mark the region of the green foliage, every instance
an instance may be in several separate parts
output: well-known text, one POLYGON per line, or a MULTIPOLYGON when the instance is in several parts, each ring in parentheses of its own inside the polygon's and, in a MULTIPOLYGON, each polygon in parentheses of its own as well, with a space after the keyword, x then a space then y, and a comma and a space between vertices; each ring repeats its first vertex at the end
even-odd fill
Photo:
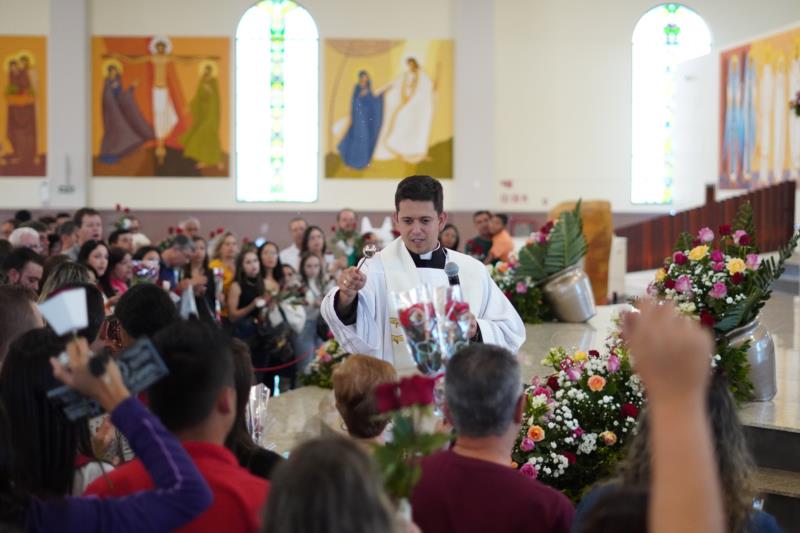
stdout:
POLYGON ((750 340, 746 341, 739 346, 731 346, 727 340, 723 337, 717 341, 717 354, 721 356, 717 363, 719 367, 727 378, 730 386, 730 390, 739 405, 752 399, 753 385, 749 378, 749 372, 750 368, 747 356, 747 352, 751 344, 750 340))
POLYGON ((553 318, 549 307, 544 301, 541 291, 535 287, 530 287, 526 293, 521 294, 514 292, 507 295, 512 305, 526 324, 536 324, 552 320, 553 318))
POLYGON ((374 457, 380 467, 387 493, 396 500, 403 498, 409 498, 421 475, 420 461, 423 457, 443 448, 451 439, 450 434, 438 433, 426 433, 417 430, 414 418, 421 416, 430 416, 430 407, 412 407, 396 412, 392 418, 393 428, 392 433, 393 437, 392 441, 381 445, 377 444, 373 445, 374 457))
POLYGON ((732 226, 733 231, 742 230, 746 232, 751 238, 750 246, 754 248, 757 246, 755 238, 755 228, 753 220, 753 210, 749 201, 740 205, 735 216, 732 226))
POLYGON ((522 248, 519 254, 519 266, 518 273, 520 277, 528 277, 537 282, 576 264, 586 255, 588 245, 585 238, 580 214, 581 202, 579 199, 574 210, 562 213, 550 232, 547 243, 531 243, 522 248))
POLYGON ((553 228, 550 234, 549 244, 545 258, 545 266, 548 274, 552 275, 578 263, 587 253, 587 243, 583 233, 583 228, 580 213, 581 202, 579 199, 573 212, 565 212, 560 215, 559 221, 553 228))
POLYGON ((680 234, 673 251, 682 251, 689 250, 693 247, 692 245, 694 238, 690 233, 684 231, 680 234))

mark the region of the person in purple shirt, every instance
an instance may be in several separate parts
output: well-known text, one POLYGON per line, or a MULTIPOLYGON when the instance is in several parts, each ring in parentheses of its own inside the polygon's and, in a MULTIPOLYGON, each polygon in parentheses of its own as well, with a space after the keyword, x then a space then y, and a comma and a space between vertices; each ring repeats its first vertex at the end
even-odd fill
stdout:
POLYGON ((20 527, 27 531, 90 532, 168 532, 187 524, 211 505, 212 495, 206 483, 181 445, 137 399, 132 397, 123 383, 119 369, 112 359, 98 378, 89 371, 90 352, 86 340, 81 338, 70 342, 67 347, 69 365, 63 365, 55 358, 51 359, 55 376, 73 389, 96 400, 111 416, 113 424, 127 437, 134 451, 146 466, 155 483, 155 489, 138 493, 125 498, 103 500, 96 498, 58 498, 42 500, 21 491, 16 487, 11 475, 13 460, 9 438, 11 431, 4 408, 0 404, 0 524, 20 527))
POLYGON ((571 502, 561 493, 511 468, 511 451, 520 429, 525 402, 519 364, 515 356, 502 347, 485 344, 473 344, 459 352, 449 361, 445 377, 446 415, 459 435, 452 449, 434 454, 422 460, 422 476, 411 497, 413 520, 425 533, 482 533, 493 531, 508 533, 536 531, 542 533, 570 531, 574 511, 571 502))

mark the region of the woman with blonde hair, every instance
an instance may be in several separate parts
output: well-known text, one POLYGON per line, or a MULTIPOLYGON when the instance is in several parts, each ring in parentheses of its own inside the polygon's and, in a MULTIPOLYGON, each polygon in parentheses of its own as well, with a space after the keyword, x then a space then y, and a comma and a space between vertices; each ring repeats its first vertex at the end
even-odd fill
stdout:
POLYGON ((375 388, 379 385, 397 381, 398 377, 395 368, 388 362, 366 355, 354 354, 345 359, 334 371, 332 378, 336 407, 345 423, 349 435, 355 439, 382 443, 384 430, 388 424, 388 419, 378 417, 379 413, 374 393, 375 388))
POLYGON ((222 270, 223 293, 222 308, 221 315, 227 319, 228 313, 228 309, 226 303, 228 299, 228 292, 236 274, 236 259, 239 253, 239 247, 237 237, 231 232, 225 232, 216 239, 211 256, 211 260, 208 265, 212 272, 218 269, 222 270))

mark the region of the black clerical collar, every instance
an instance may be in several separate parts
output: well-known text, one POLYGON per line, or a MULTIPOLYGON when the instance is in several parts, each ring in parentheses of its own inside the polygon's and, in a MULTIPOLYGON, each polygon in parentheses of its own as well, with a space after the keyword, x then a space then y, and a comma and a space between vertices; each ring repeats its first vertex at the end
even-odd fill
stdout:
POLYGON ((443 269, 447 260, 447 255, 445 250, 442 246, 437 244, 437 248, 430 252, 422 255, 409 251, 410 254, 414 263, 417 268, 424 268, 443 269))

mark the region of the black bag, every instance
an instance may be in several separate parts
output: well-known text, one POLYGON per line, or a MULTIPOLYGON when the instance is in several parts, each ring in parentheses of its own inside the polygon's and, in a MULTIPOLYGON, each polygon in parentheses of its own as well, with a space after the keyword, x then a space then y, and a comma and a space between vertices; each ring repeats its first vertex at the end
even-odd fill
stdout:
POLYGON ((266 355, 269 367, 287 363, 294 358, 294 351, 291 340, 293 333, 287 321, 283 310, 278 307, 283 319, 280 323, 273 325, 268 318, 263 322, 256 324, 256 336, 252 341, 251 349, 254 353, 259 352, 266 355))

